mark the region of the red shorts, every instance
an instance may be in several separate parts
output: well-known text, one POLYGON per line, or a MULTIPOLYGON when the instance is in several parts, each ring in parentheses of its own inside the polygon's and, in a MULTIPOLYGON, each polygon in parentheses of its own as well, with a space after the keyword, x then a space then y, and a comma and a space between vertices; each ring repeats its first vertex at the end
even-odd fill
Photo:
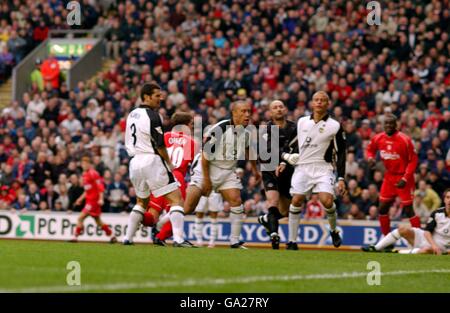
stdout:
MULTIPOLYGON (((159 213, 160 213, 164 210, 168 212, 170 208, 170 204, 169 203, 165 198, 164 196, 158 197, 153 197, 153 195, 150 195, 149 208, 151 208, 155 210, 159 213)), ((174 175, 178 182, 180 182, 180 192, 181 190, 183 200, 185 199, 186 195, 186 191, 187 185, 182 174, 176 171, 174 171, 174 175)))
POLYGON ((413 203, 413 199, 415 187, 415 183, 413 180, 406 183, 405 187, 401 188, 398 188, 395 186, 398 182, 404 175, 385 175, 383 183, 381 188, 380 195, 380 202, 388 202, 394 200, 397 196, 400 197, 403 206, 410 205, 413 203))
POLYGON ((94 202, 86 202, 86 203, 82 211, 84 213, 89 215, 93 217, 97 217, 101 215, 101 207, 98 203, 94 202))

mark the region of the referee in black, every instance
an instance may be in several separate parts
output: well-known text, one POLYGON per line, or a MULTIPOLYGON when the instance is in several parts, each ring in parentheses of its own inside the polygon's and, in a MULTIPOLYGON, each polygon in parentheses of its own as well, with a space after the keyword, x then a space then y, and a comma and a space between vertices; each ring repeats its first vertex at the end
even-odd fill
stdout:
MULTIPOLYGON (((271 239, 273 249, 279 249, 280 237, 278 233, 279 223, 279 219, 287 216, 292 198, 290 194, 291 180, 294 171, 294 167, 287 163, 282 161, 275 171, 262 171, 263 182, 268 206, 268 213, 262 216, 258 217, 258 222, 264 226, 271 239)), ((282 160, 293 153, 298 150, 297 137, 297 124, 287 119, 287 109, 283 102, 279 100, 271 102, 269 108, 271 115, 271 120, 267 125, 267 146, 269 150, 273 140, 278 141, 278 146, 279 160, 282 160), (271 130, 272 126, 278 127, 279 131, 279 137, 273 137, 271 130)), ((288 245, 287 250, 297 250, 297 246, 292 246, 288 245)), ((265 163, 271 162, 270 160, 260 160, 263 169, 265 163)))

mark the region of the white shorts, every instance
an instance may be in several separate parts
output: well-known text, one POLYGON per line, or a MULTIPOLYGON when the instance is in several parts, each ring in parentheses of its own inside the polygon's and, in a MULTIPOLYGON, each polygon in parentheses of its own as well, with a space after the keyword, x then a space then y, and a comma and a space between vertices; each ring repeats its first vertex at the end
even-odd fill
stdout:
POLYGON ((165 163, 160 156, 151 154, 140 154, 132 158, 130 162, 129 169, 130 178, 138 198, 148 198, 151 192, 155 197, 159 197, 169 193, 179 188, 179 184, 176 180, 174 176, 170 171, 165 163))
MULTIPOLYGON (((223 169, 211 164, 209 166, 209 172, 212 184, 213 191, 217 192, 221 190, 234 189, 242 189, 243 187, 239 177, 235 172, 235 169, 223 169)), ((203 178, 201 162, 199 161, 197 165, 194 169, 190 184, 194 185, 201 189, 203 184, 203 178)))
POLYGON ((293 195, 297 194, 302 195, 307 195, 312 192, 313 193, 325 192, 330 194, 335 195, 335 180, 336 180, 333 168, 330 164, 300 164, 295 167, 291 182, 290 194, 293 195))
MULTIPOLYGON (((423 229, 417 228, 411 228, 414 232, 415 236, 414 237, 414 244, 413 248, 421 248, 419 249, 426 248, 431 248, 431 245, 425 237, 425 232, 423 229)), ((439 248, 443 251, 447 251, 446 243, 445 240, 440 240, 437 236, 433 236, 433 238, 439 248)))
POLYGON ((196 213, 217 212, 222 211, 223 209, 223 202, 222 197, 220 193, 212 192, 209 196, 209 197, 202 196, 200 199, 198 204, 195 210, 196 213))

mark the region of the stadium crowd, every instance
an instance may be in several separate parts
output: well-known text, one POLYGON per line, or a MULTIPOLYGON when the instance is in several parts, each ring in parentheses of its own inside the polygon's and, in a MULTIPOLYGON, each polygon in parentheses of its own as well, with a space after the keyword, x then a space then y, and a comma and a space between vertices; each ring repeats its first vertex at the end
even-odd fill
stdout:
MULTIPOLYGON (((415 211, 425 220, 431 211, 440 206, 440 195, 450 184, 450 105, 450 13, 448 0, 383 2, 381 25, 367 25, 365 1, 299 1, 181 0, 153 1, 135 0, 119 1, 107 11, 87 0, 82 3, 89 7, 89 25, 110 26, 106 54, 115 61, 111 69, 99 75, 94 81, 80 82, 75 90, 68 90, 64 83, 57 90, 48 85, 42 92, 31 90, 2 111, 0 119, 0 209, 78 211, 74 203, 83 190, 80 181, 79 157, 87 151, 95 155, 94 162, 107 187, 104 212, 124 212, 134 205, 135 195, 128 178, 128 158, 123 146, 124 127, 127 114, 138 101, 139 87, 143 82, 156 80, 164 89, 164 99, 160 111, 165 125, 169 130, 170 116, 177 110, 191 112, 206 126, 229 116, 229 104, 236 99, 250 100, 253 110, 252 123, 262 127, 268 120, 267 105, 276 98, 287 104, 290 119, 295 121, 309 112, 311 95, 318 90, 327 90, 332 100, 332 113, 344 126, 348 142, 347 169, 348 195, 338 198, 339 218, 377 220, 378 193, 383 179, 383 168, 380 163, 372 170, 364 160, 365 149, 374 134, 381 132, 385 112, 391 112, 399 117, 401 130, 413 138, 420 161, 416 174, 415 211)), ((44 29, 65 27, 65 12, 61 0, 26 1, 14 0, 0 5, 0 64, 12 66, 46 35, 44 29)), ((245 164, 238 172, 244 183, 245 212, 249 216, 261 215, 266 209, 262 187, 257 184, 245 164)), ((304 209, 304 218, 324 218, 324 211, 317 197, 313 196, 304 209)), ((390 210, 391 220, 401 220, 402 212, 398 201, 390 210)), ((223 216, 229 211, 226 204, 223 216)))

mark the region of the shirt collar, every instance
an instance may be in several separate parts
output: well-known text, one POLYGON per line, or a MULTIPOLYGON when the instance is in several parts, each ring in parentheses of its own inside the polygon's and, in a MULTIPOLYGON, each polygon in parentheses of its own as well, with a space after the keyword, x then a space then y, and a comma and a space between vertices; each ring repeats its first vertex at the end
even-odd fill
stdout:
MULTIPOLYGON (((329 114, 328 113, 320 120, 325 121, 327 121, 328 117, 329 119, 329 114)), ((310 120, 311 120, 315 119, 313 118, 313 114, 310 115, 310 120)))

